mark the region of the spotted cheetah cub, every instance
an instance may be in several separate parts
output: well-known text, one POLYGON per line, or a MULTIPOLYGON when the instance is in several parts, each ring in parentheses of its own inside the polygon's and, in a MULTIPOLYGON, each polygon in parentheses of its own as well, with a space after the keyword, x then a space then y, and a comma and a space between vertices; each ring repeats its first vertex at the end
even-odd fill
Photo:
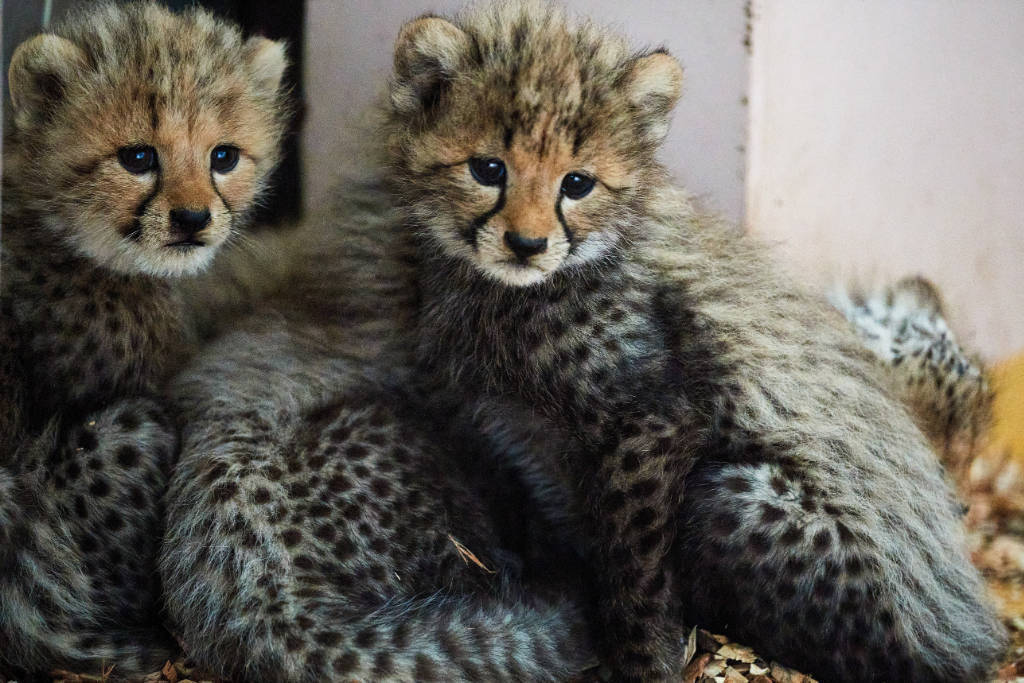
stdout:
POLYGON ((28 406, 37 414, 91 405, 120 394, 155 391, 188 350, 187 303, 175 288, 175 279, 204 270, 225 240, 242 227, 276 160, 285 114, 280 86, 284 63, 283 45, 258 37, 245 42, 237 30, 198 10, 176 16, 154 4, 107 5, 84 12, 53 33, 37 36, 17 48, 9 73, 13 116, 5 151, 3 297, 6 324, 12 326, 27 376, 28 406))
POLYGON ((175 444, 174 432, 153 400, 171 371, 185 359, 194 344, 179 280, 206 267, 219 247, 242 226, 275 161, 285 115, 280 83, 285 64, 282 45, 258 37, 246 41, 237 29, 198 9, 175 15, 153 3, 92 5, 56 29, 19 45, 11 62, 9 133, 5 145, 0 339, 4 342, 0 410, 0 665, 29 674, 56 666, 100 668, 104 661, 122 675, 159 661, 166 639, 156 626, 155 552, 160 533, 160 502, 175 444))
POLYGON ((406 25, 397 43, 387 140, 390 191, 404 211, 405 235, 417 251, 419 297, 418 356, 425 377, 477 415, 480 424, 520 462, 549 508, 553 482, 564 482, 562 512, 597 573, 602 651, 617 680, 666 680, 677 674, 683 619, 723 631, 826 681, 979 680, 1001 651, 1004 636, 965 552, 956 504, 926 439, 891 395, 870 355, 836 314, 780 277, 761 246, 698 214, 670 184, 655 157, 683 82, 681 66, 664 51, 638 51, 589 23, 573 23, 546 2, 511 2, 483 7, 450 21, 430 15, 406 25))
POLYGON ((989 426, 993 396, 986 366, 980 358, 963 348, 950 326, 941 295, 935 285, 921 277, 907 277, 890 286, 872 290, 856 285, 837 289, 830 293, 830 300, 849 320, 867 347, 878 359, 893 382, 895 389, 958 482, 976 453, 989 426))

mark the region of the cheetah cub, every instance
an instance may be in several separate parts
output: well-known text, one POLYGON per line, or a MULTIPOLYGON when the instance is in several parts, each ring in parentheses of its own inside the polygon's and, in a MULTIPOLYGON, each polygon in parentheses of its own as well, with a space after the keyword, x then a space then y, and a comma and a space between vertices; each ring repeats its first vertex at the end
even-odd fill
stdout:
POLYGON ((161 523, 161 502, 177 437, 153 397, 194 345, 188 322, 189 303, 179 290, 179 279, 205 269, 216 251, 243 224, 275 161, 285 116, 280 83, 285 64, 282 45, 260 38, 245 40, 237 29, 198 9, 175 15, 152 2, 88 7, 56 29, 19 45, 11 61, 9 133, 5 145, 0 339, 4 345, 0 377, 0 666, 29 674, 54 667, 99 669, 106 663, 122 675, 159 663, 167 637, 156 627, 157 593, 155 558, 161 523))
POLYGON ((829 295, 830 302, 850 321, 868 349, 872 351, 893 381, 895 392, 909 408, 919 426, 928 437, 955 479, 961 481, 989 426, 993 396, 986 366, 978 356, 967 351, 957 339, 950 326, 941 295, 935 285, 922 277, 907 277, 888 287, 870 289, 856 285, 834 290, 829 295))
POLYGON ((480 8, 450 21, 430 15, 404 26, 397 43, 387 135, 389 191, 404 212, 405 236, 415 247, 419 286, 418 357, 424 377, 477 415, 479 424, 530 473, 540 505, 560 509, 597 573, 601 650, 616 680, 659 680, 677 675, 683 619, 717 629, 827 681, 979 680, 1001 651, 1005 636, 985 599, 981 579, 967 560, 956 505, 928 442, 888 391, 869 354, 833 310, 784 281, 759 245, 694 212, 655 159, 683 81, 680 65, 664 51, 634 51, 618 38, 588 23, 573 23, 546 2, 512 2, 480 8), (552 482, 565 482, 557 501, 551 504, 552 482))
POLYGON ((206 269, 220 246, 241 228, 277 159, 278 144, 286 118, 280 83, 285 64, 283 46, 260 37, 245 41, 237 30, 198 10, 177 16, 149 3, 104 6, 83 12, 54 33, 37 36, 17 48, 9 75, 13 114, 4 157, 3 301, 5 326, 10 326, 24 370, 28 418, 95 405, 118 395, 154 392, 189 350, 188 305, 176 287, 176 279, 206 269))

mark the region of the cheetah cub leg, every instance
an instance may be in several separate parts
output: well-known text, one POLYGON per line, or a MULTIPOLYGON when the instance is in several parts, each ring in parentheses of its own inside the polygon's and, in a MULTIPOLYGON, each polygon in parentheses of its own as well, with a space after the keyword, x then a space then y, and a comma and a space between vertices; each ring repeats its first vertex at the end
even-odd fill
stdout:
POLYGON ((674 411, 641 413, 623 419, 618 431, 622 434, 611 455, 603 458, 591 485, 589 522, 596 532, 590 537, 604 541, 592 550, 601 569, 596 576, 599 591, 610 598, 599 611, 606 645, 617 665, 616 675, 624 680, 650 680, 654 670, 661 675, 678 672, 684 634, 678 617, 680 585, 668 557, 677 533, 676 509, 683 494, 684 478, 694 460, 694 450, 701 440, 685 406, 674 411))
MULTIPOLYGON (((963 550, 936 532, 926 517, 916 517, 896 508, 867 502, 859 493, 840 486, 824 468, 809 467, 798 473, 771 462, 702 462, 690 476, 683 506, 679 557, 686 619, 706 627, 726 630, 730 636, 753 645, 766 656, 798 663, 817 680, 863 682, 867 671, 878 681, 974 681, 984 678, 988 663, 998 656, 1003 637, 998 623, 978 598, 985 590, 967 562, 952 562, 963 550)), ((893 490, 882 472, 858 472, 858 488, 868 492, 893 490)))
POLYGON ((21 467, 7 466, 0 469, 0 665, 28 674, 60 668, 96 674, 113 666, 113 678, 154 670, 171 652, 168 635, 152 625, 152 616, 158 609, 158 583, 150 568, 155 566, 161 521, 161 497, 165 488, 170 455, 177 444, 174 432, 154 402, 138 399, 123 401, 86 418, 83 425, 58 439, 54 425, 24 449, 21 467), (17 654, 17 663, 7 660, 7 653, 17 654))

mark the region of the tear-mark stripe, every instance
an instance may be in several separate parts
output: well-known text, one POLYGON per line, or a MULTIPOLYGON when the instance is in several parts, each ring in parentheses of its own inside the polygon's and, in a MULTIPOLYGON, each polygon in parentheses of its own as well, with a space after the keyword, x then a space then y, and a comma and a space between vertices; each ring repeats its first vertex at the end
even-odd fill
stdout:
POLYGON ((132 222, 127 228, 122 230, 123 237, 133 240, 137 240, 141 237, 142 229, 141 218, 146 211, 149 205, 160 191, 161 187, 161 176, 158 169, 156 180, 152 189, 136 208, 134 212, 134 217, 132 222))
POLYGON ((487 223, 490 219, 501 211, 504 207, 506 199, 506 185, 502 183, 498 200, 492 209, 473 220, 470 224, 469 229, 464 236, 467 243, 475 250, 477 249, 477 234, 480 228, 487 223))
POLYGON ((214 176, 214 172, 211 168, 209 175, 210 183, 216 194, 223 204, 229 213, 234 213, 233 209, 221 192, 221 191, 216 182, 214 176))
POLYGON ((222 193, 215 180, 213 168, 211 168, 209 175, 211 185, 215 193, 223 204, 227 211, 228 212, 229 222, 233 229, 235 226, 235 214, 233 209, 222 193))
POLYGON ((566 238, 570 245, 569 250, 570 255, 575 249, 577 244, 575 238, 574 233, 568 225, 563 213, 561 205, 564 195, 560 194, 557 200, 556 199, 555 210, 556 216, 562 228, 566 238))

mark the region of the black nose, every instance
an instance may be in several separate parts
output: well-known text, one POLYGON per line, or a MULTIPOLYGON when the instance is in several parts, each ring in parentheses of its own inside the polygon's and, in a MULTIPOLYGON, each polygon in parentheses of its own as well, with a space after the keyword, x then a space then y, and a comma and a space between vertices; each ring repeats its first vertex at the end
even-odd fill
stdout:
POLYGON ((207 208, 198 211, 189 209, 174 209, 170 211, 170 219, 172 232, 183 239, 190 238, 204 228, 210 222, 211 214, 207 208))
POLYGON ((533 238, 528 238, 514 232, 508 231, 504 235, 504 240, 506 244, 520 259, 526 259, 531 256, 544 252, 547 247, 547 237, 533 238))

